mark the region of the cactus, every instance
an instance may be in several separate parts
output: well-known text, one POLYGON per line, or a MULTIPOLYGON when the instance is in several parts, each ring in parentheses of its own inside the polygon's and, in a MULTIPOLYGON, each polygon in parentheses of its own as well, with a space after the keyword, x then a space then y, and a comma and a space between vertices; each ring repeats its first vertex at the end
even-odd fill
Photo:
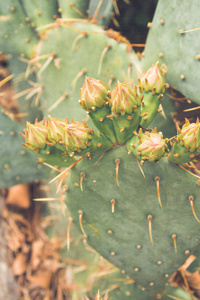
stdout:
MULTIPOLYGON (((189 253, 193 253, 199 244, 198 235, 198 227, 200 208, 198 204, 199 186, 196 179, 182 169, 179 165, 175 165, 171 162, 174 155, 173 147, 170 153, 167 146, 167 139, 163 139, 162 134, 156 130, 142 129, 137 116, 133 114, 135 104, 131 108, 131 103, 135 103, 134 91, 152 95, 152 91, 142 91, 142 84, 139 79, 139 86, 129 88, 126 83, 119 84, 115 89, 101 94, 102 98, 100 107, 95 108, 96 102, 89 106, 90 102, 99 91, 99 85, 93 85, 92 93, 83 93, 87 88, 81 90, 81 102, 82 106, 87 109, 94 107, 92 114, 97 108, 99 117, 105 105, 109 117, 112 111, 127 117, 123 121, 113 118, 109 118, 113 126, 109 126, 108 137, 112 128, 118 143, 110 143, 106 149, 96 146, 97 152, 91 152, 88 159, 88 151, 78 153, 78 143, 73 150, 69 146, 75 139, 69 136, 67 143, 64 138, 60 141, 62 145, 66 145, 66 151, 70 156, 71 150, 75 151, 74 155, 81 155, 83 159, 77 161, 70 167, 71 171, 67 181, 67 206, 70 210, 74 223, 79 226, 85 240, 103 256, 129 275, 145 293, 146 297, 154 299, 161 296, 164 292, 165 284, 169 277, 184 261, 189 253), (124 130, 124 138, 122 143, 119 130, 117 133, 115 122, 126 122, 127 118, 135 127, 133 131, 124 130), (187 238, 192 234, 193 240, 187 238), (101 195, 103 189, 106 195, 101 195), (141 160, 142 167, 140 166, 139 159, 141 160), (87 97, 87 108, 85 101, 87 97), (128 116, 133 117, 129 120, 128 116), (107 96, 111 95, 111 99, 107 96)), ((196 135, 197 142, 194 149, 193 132, 198 132, 199 124, 189 124, 188 121, 180 133, 180 128, 174 141, 186 141, 187 146, 195 154, 190 158, 190 162, 198 153, 199 139, 196 135)), ((83 135, 79 135, 79 143, 83 149, 89 149, 88 140, 91 145, 95 138, 91 135, 89 140, 83 135)), ((89 86, 96 81, 87 77, 83 86, 89 86)), ((106 138, 107 129, 105 125, 104 132, 99 135, 106 138)), ((30 139, 25 135, 26 144, 30 144, 30 139)), ((181 157, 185 154, 179 151, 179 156, 181 157)), ((141 107, 141 100, 138 95, 138 100, 141 107)), ((43 137, 43 143, 47 139, 43 137)), ((141 96, 145 102, 145 97, 141 96)), ((176 146, 176 151, 180 150, 176 146)))
MULTIPOLYGON (((136 299, 169 299, 168 294, 178 298, 182 290, 166 291, 165 286, 170 276, 199 245, 198 232, 200 209, 198 204, 199 196, 199 185, 196 178, 191 175, 189 169, 199 151, 199 123, 187 123, 180 129, 177 125, 177 137, 173 133, 173 124, 170 117, 164 125, 158 112, 163 110, 171 117, 172 108, 168 106, 170 95, 166 95, 165 72, 167 82, 192 100, 199 103, 197 77, 198 56, 195 37, 194 50, 188 47, 190 41, 186 30, 182 27, 183 23, 174 24, 174 14, 183 14, 182 9, 186 10, 188 5, 185 0, 179 5, 174 1, 169 5, 160 0, 148 39, 144 58, 141 65, 129 42, 115 32, 103 29, 99 24, 108 25, 108 16, 112 9, 112 1, 103 2, 102 10, 103 18, 98 13, 98 1, 73 1, 53 0, 35 4, 30 1, 11 1, 4 3, 0 0, 1 28, 0 50, 10 54, 10 71, 15 74, 14 81, 22 112, 29 113, 23 120, 28 121, 24 134, 21 126, 15 123, 10 125, 6 116, 2 115, 2 123, 7 134, 1 136, 5 144, 14 143, 8 139, 10 128, 16 127, 25 139, 25 151, 29 150, 39 157, 40 167, 43 163, 65 168, 61 182, 67 176, 67 196, 66 203, 75 224, 82 234, 83 240, 122 271, 122 281, 128 274, 136 284, 125 285, 119 284, 119 290, 111 290, 108 296, 114 299, 125 299, 131 296, 136 299), (194 56, 187 63, 194 66, 193 70, 177 56, 184 57, 192 51, 194 56), (175 51, 178 39, 186 46, 175 51), (24 94, 29 103, 25 106, 22 98, 24 94), (88 8, 95 12, 88 17, 88 8), (85 109, 88 115, 85 121, 81 122, 85 115, 85 109), (170 15, 172 6, 174 10, 172 19, 170 15)), ((13 166, 14 174, 2 172, 8 183, 4 182, 2 187, 18 183, 19 179, 16 170, 21 166, 22 182, 31 181, 38 177, 37 168, 25 169, 27 162, 11 158, 13 153, 5 147, 8 160, 18 162, 13 166)), ((95 295, 98 289, 105 285, 99 280, 91 295, 82 294, 83 297, 95 295)), ((10 171, 9 166, 3 159, 2 165, 6 171, 10 171)), ((16 145, 21 144, 21 136, 15 139, 16 145)), ((191 21, 190 25, 195 27, 196 17, 191 21)), ((111 284, 107 276, 106 291, 111 284)), ((39 171, 39 178, 43 178, 44 174, 39 171)))

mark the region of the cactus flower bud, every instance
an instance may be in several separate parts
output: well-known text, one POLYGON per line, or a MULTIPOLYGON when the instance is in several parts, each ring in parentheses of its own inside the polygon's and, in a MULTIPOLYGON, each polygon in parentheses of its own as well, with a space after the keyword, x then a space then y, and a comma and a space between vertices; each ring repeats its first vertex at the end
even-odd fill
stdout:
POLYGON ((165 89, 165 83, 164 74, 159 67, 159 62, 155 63, 157 64, 151 66, 139 79, 139 86, 147 92, 150 90, 152 92, 157 94, 164 93, 165 89))
POLYGON ((128 150, 130 150, 138 157, 142 159, 140 160, 147 160, 151 162, 156 161, 162 158, 164 155, 167 149, 166 141, 163 137, 162 132, 157 132, 156 128, 151 132, 146 131, 144 134, 141 129, 138 135, 134 136, 133 138, 128 141, 127 146, 128 150))
POLYGON ((68 124, 65 129, 64 132, 63 140, 65 145, 66 145, 67 151, 72 151, 72 152, 76 151, 80 152, 82 149, 86 149, 88 146, 89 141, 92 137, 90 128, 86 125, 85 121, 83 120, 82 124, 78 122, 74 122, 72 119, 71 124, 68 124))
POLYGON ((177 135, 178 136, 174 137, 174 142, 172 146, 171 150, 169 154, 169 160, 174 163, 179 164, 187 163, 194 159, 200 152, 200 127, 199 120, 198 117, 196 123, 190 123, 188 119, 185 119, 186 121, 181 130, 178 125, 177 123, 177 135))
POLYGON ((60 141, 64 140, 63 139, 64 133, 64 131, 66 127, 69 123, 67 120, 68 119, 63 120, 57 119, 59 118, 54 118, 50 116, 49 115, 49 119, 47 124, 48 134, 48 138, 52 146, 53 145, 54 145, 60 141))
POLYGON ((196 123, 190 123, 186 118, 186 122, 183 126, 180 132, 181 133, 178 133, 177 137, 181 144, 188 148, 191 151, 189 152, 193 152, 197 150, 200 146, 200 126, 198 118, 196 123))
POLYGON ((141 104, 141 100, 139 96, 137 95, 136 90, 131 89, 131 87, 126 82, 122 83, 119 82, 111 93, 111 97, 110 102, 112 105, 111 111, 119 113, 123 116, 127 113, 130 114, 135 110, 136 110, 139 105, 141 104))
POLYGON ((37 122, 37 118, 34 125, 29 122, 27 122, 25 133, 24 137, 26 142, 25 147, 29 150, 38 150, 43 149, 46 147, 47 137, 47 131, 46 126, 42 123, 37 122))
POLYGON ((107 84, 100 80, 97 80, 93 78, 87 77, 86 78, 83 85, 83 86, 80 90, 80 98, 79 102, 81 105, 83 109, 88 110, 89 108, 89 110, 94 107, 101 108, 104 104, 106 100, 106 97, 108 93, 109 88, 107 84))

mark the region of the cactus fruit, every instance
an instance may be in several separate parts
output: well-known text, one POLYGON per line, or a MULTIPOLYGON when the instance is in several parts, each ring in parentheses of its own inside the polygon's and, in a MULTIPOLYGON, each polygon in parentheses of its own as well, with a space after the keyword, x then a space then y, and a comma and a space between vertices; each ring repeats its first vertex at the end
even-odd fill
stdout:
MULTIPOLYGON (((88 161, 87 151, 89 147, 80 151, 76 140, 70 134, 68 141, 60 140, 61 144, 67 144, 66 150, 74 151, 75 160, 77 155, 82 156, 82 159, 77 161, 70 166, 71 171, 67 179, 67 196, 66 201, 75 225, 79 227, 84 239, 103 256, 134 279, 138 286, 146 291, 145 296, 154 299, 163 293, 167 279, 184 261, 188 254, 194 252, 199 245, 198 234, 198 227, 200 208, 198 204, 199 194, 199 186, 196 179, 179 167, 170 162, 170 152, 167 145, 168 140, 163 138, 163 134, 154 130, 141 128, 140 121, 135 113, 135 104, 141 107, 141 98, 135 96, 135 92, 139 87, 128 87, 127 83, 119 83, 114 90, 105 91, 104 98, 106 104, 106 98, 110 105, 105 107, 111 111, 125 117, 132 114, 137 120, 137 126, 125 136, 122 143, 116 133, 114 117, 110 118, 118 143, 110 143, 107 149, 102 148, 96 152, 92 151, 88 161), (146 161, 141 168, 138 157, 142 163, 146 161), (175 200, 175 193, 179 195, 175 200), (101 194, 104 189, 105 195, 101 194), (191 233, 193 238, 189 239, 191 233)), ((198 133, 198 120, 196 126, 187 123, 183 127, 183 133, 178 132, 182 140, 186 140, 187 146, 193 150, 193 132, 198 133)), ((86 146, 88 140, 91 144, 93 138, 83 134, 82 149, 86 146)), ((98 109, 98 113, 105 105, 103 101, 98 109)), ((56 122, 56 119, 49 117, 52 123, 56 122)), ((100 135, 106 138, 106 130, 100 135)), ((61 127, 63 121, 59 120, 61 127)), ((92 113, 97 111, 90 109, 92 113)), ((89 81, 95 82, 94 78, 89 81)))

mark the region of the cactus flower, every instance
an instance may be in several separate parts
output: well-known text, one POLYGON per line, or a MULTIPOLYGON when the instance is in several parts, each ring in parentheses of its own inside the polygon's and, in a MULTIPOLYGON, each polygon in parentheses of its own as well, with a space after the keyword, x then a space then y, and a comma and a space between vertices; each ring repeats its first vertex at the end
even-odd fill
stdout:
POLYGON ((112 105, 111 111, 119 113, 120 113, 123 117, 126 113, 131 114, 141 103, 140 97, 137 95, 136 88, 135 90, 130 87, 127 82, 121 83, 119 82, 111 93, 111 97, 110 102, 112 105))
POLYGON ((68 124, 65 129, 64 132, 63 140, 65 145, 66 145, 67 151, 76 151, 80 152, 82 150, 80 149, 85 149, 88 147, 89 143, 89 141, 92 137, 91 135, 92 133, 90 129, 86 124, 84 120, 83 120, 82 124, 78 122, 74 122, 72 119, 71 124, 68 124))
POLYGON ((105 83, 103 81, 94 79, 95 78, 86 77, 83 86, 80 90, 80 98, 79 102, 84 110, 89 110, 93 108, 100 108, 104 105, 109 89, 108 85, 105 83))
POLYGON ((29 122, 27 122, 25 133, 25 135, 21 135, 25 138, 26 143, 24 146, 29 150, 38 150, 43 149, 46 147, 47 141, 47 131, 46 126, 42 123, 37 122, 37 118, 34 125, 29 122))
POLYGON ((164 92, 165 90, 165 83, 164 74, 159 67, 159 62, 155 63, 157 64, 151 66, 138 80, 139 82, 139 86, 147 92, 150 90, 151 91, 154 93, 159 94, 164 92))
POLYGON ((198 118, 196 123, 192 123, 190 124, 189 120, 186 119, 186 123, 185 123, 180 131, 178 130, 179 131, 177 137, 180 142, 181 145, 183 145, 191 151, 189 152, 193 152, 197 150, 200 146, 200 125, 199 120, 198 118))
POLYGON ((66 127, 69 123, 67 120, 68 119, 63 120, 57 119, 59 118, 54 118, 50 116, 49 115, 49 119, 47 125, 48 134, 48 138, 51 144, 54 145, 60 141, 63 141, 64 133, 64 131, 66 127))

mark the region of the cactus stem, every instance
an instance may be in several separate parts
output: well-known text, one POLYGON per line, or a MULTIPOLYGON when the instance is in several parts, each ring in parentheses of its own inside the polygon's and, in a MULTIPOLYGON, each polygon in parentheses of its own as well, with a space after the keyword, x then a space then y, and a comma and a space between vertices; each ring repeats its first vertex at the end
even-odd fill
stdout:
POLYGON ((111 46, 109 43, 104 49, 102 52, 99 63, 98 71, 98 75, 100 75, 103 61, 104 57, 106 53, 111 47, 111 46))
POLYGON ((174 244, 175 253, 177 253, 177 245, 176 238, 176 234, 173 234, 172 237, 174 244))
POLYGON ((111 201, 111 210, 113 214, 115 211, 115 206, 116 202, 113 198, 111 201))
POLYGON ((76 48, 76 45, 79 40, 87 36, 88 33, 86 32, 84 32, 82 33, 75 38, 72 45, 72 50, 73 52, 76 48))
POLYGON ((157 187, 157 193, 160 206, 162 209, 162 204, 160 194, 160 185, 159 187, 160 177, 158 176, 156 176, 155 179, 157 187))
POLYGON ((83 180, 85 176, 85 174, 86 173, 82 172, 80 174, 80 188, 82 192, 83 190, 83 180))
POLYGON ((148 215, 147 220, 148 218, 149 226, 149 231, 150 239, 153 246, 153 242, 152 229, 152 216, 150 215, 148 215))
POLYGON ((119 187, 118 177, 119 173, 119 169, 120 159, 116 159, 115 161, 116 165, 116 170, 115 168, 116 172, 116 182, 119 187))
POLYGON ((196 220, 200 223, 200 221, 197 216, 195 212, 193 202, 194 202, 194 198, 191 194, 188 199, 190 203, 192 211, 193 214, 196 220))
POLYGON ((67 233, 67 237, 66 241, 67 245, 67 251, 71 250, 70 249, 70 228, 73 221, 74 220, 70 217, 68 218, 67 233))
POLYGON ((83 237, 86 238, 87 238, 87 236, 84 230, 82 222, 82 218, 83 214, 82 210, 79 210, 78 214, 79 212, 79 223, 81 230, 83 234, 83 237))
POLYGON ((50 112, 56 108, 60 103, 68 97, 68 94, 66 93, 65 92, 62 96, 57 99, 53 105, 49 107, 47 111, 50 112))

